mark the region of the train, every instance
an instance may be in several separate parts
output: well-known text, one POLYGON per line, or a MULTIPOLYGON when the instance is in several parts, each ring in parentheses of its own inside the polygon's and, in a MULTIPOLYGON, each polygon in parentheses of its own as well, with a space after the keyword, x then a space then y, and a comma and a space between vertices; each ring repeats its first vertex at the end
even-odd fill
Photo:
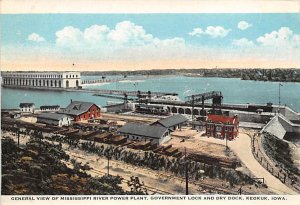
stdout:
POLYGON ((168 110, 167 106, 163 105, 151 104, 139 104, 135 105, 135 112, 140 113, 146 114, 161 115, 170 115, 170 111, 168 110))

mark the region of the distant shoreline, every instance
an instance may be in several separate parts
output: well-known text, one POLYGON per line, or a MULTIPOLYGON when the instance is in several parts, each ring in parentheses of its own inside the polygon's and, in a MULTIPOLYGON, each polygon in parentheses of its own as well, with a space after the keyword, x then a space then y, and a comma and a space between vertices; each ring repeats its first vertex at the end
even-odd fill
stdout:
MULTIPOLYGON (((196 77, 203 77, 232 78, 237 78, 243 80, 261 81, 276 82, 300 82, 300 68, 293 68, 283 69, 279 68, 269 69, 256 68, 240 69, 223 69, 225 68, 220 69, 214 68, 216 69, 158 69, 146 70, 124 71, 81 71, 81 76, 107 76, 122 75, 126 79, 127 76, 135 76, 142 75, 150 78, 158 76, 163 77, 177 76, 196 77)), ((7 72, 9 71, 1 71, 1 73, 7 72)), ((26 72, 24 71, 17 71, 20 72, 26 72)), ((35 72, 33 71, 26 71, 29 72, 35 72)))
POLYGON ((149 70, 127 71, 85 71, 80 73, 84 76, 95 76, 116 75, 131 76, 138 75, 159 76, 163 77, 170 76, 175 76, 198 77, 207 77, 230 78, 238 78, 242 80, 264 81, 275 82, 300 82, 300 69, 293 68, 289 69, 171 69, 149 70))

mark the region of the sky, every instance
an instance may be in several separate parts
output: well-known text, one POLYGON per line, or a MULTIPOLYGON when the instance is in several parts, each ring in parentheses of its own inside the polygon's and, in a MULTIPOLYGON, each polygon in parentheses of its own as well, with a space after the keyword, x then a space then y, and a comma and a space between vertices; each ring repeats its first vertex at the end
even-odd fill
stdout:
POLYGON ((146 14, 1 14, 1 70, 127 70, 150 69, 191 68, 255 68, 259 67, 266 68, 300 68, 300 13, 294 13, 225 13, 185 14, 179 13, 151 14, 146 14))

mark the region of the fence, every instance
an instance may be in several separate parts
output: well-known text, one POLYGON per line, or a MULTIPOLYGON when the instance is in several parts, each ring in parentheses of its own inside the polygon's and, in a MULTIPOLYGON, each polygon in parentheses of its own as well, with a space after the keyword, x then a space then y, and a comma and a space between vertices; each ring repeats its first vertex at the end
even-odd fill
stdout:
POLYGON ((251 140, 252 152, 257 161, 269 172, 283 183, 287 185, 290 185, 296 189, 300 189, 297 187, 296 187, 295 183, 297 179, 292 175, 278 165, 274 165, 274 161, 273 163, 270 158, 266 155, 264 151, 261 150, 261 138, 264 136, 260 136, 262 135, 258 133, 251 136, 251 140))

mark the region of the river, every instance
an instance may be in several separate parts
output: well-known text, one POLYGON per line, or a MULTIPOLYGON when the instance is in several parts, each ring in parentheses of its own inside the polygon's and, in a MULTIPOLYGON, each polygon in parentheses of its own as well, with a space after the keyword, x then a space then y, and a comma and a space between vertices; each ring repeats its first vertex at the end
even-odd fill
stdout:
MULTIPOLYGON (((174 92, 178 93, 180 98, 184 101, 186 96, 209 91, 218 90, 222 92, 224 97, 223 102, 226 103, 247 103, 264 104, 271 102, 274 104, 278 104, 279 91, 279 82, 247 81, 234 78, 212 78, 176 76, 161 76, 146 78, 145 76, 145 80, 134 80, 134 76, 130 76, 123 81, 118 82, 90 85, 85 85, 84 89, 93 89, 97 88, 102 89, 136 90, 147 91, 174 92)), ((29 90, 5 88, 2 87, 1 102, 1 109, 14 108, 18 108, 20 102, 34 102, 37 107, 44 105, 54 105, 58 104, 62 107, 66 107, 70 102, 70 100, 90 101, 102 106, 106 105, 106 101, 118 101, 116 100, 93 96, 89 93, 77 92, 55 91, 49 91, 29 90)), ((286 82, 288 83, 282 83, 280 98, 281 96, 281 105, 287 104, 286 105, 299 112, 300 110, 300 83, 296 83, 286 82)), ((100 79, 102 76, 82 76, 82 80, 91 79, 100 79)))

